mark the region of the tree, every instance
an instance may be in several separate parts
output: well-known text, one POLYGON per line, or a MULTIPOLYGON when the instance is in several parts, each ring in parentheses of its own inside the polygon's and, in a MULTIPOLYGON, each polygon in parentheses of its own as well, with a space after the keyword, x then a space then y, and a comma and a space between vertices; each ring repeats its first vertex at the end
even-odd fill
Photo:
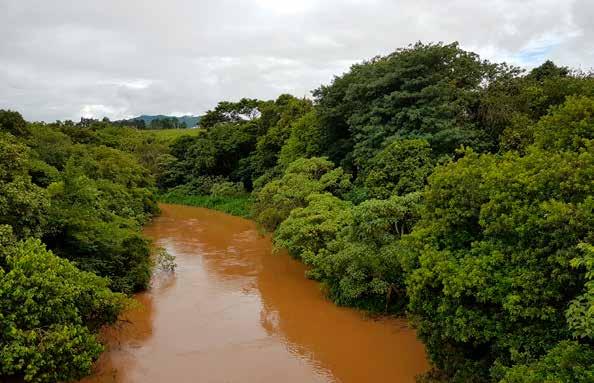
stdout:
POLYGON ((114 128, 109 121, 83 120, 77 124, 71 122, 50 124, 24 122, 18 113, 1 111, 0 116, 0 243, 0 379, 14 376, 33 382, 51 382, 78 379, 89 373, 93 363, 103 349, 95 334, 101 325, 113 323, 128 301, 124 295, 113 293, 110 289, 130 293, 147 287, 151 271, 149 242, 141 236, 140 228, 158 209, 151 189, 154 184, 149 171, 140 165, 137 158, 139 147, 153 144, 128 128, 114 128))
POLYGON ((293 209, 288 217, 279 226, 275 232, 274 239, 275 246, 287 249, 291 255, 298 258, 313 257, 337 238, 340 232, 353 223, 352 210, 352 204, 328 193, 322 194, 312 194, 307 197, 307 206, 293 209))
POLYGON ((510 369, 506 370, 500 383, 529 383, 552 382, 563 382, 586 383, 594 381, 594 350, 591 346, 578 343, 574 341, 562 341, 539 360, 529 364, 523 364, 517 365, 510 369))
POLYGON ((320 123, 333 142, 343 149, 339 161, 348 160, 348 154, 352 149, 354 163, 358 168, 366 169, 368 159, 373 158, 386 142, 396 138, 423 138, 429 141, 434 155, 450 154, 461 145, 468 145, 481 150, 489 149, 492 142, 498 142, 497 137, 492 138, 476 124, 477 108, 483 86, 506 74, 508 67, 491 64, 481 60, 476 54, 462 50, 457 44, 426 44, 418 43, 383 57, 377 57, 361 64, 354 65, 348 73, 335 79, 330 86, 323 86, 314 92, 320 115, 320 123))
POLYGON ((21 114, 17 112, 13 111, 0 109, 0 132, 9 133, 17 137, 25 136, 29 134, 29 130, 27 125, 21 114))
POLYGON ((160 183, 168 187, 177 186, 184 184, 192 184, 206 176, 218 176, 228 178, 234 181, 240 181, 251 187, 251 169, 247 165, 247 159, 254 149, 256 144, 256 134, 257 126, 251 122, 245 122, 240 124, 224 123, 219 123, 212 127, 203 135, 196 137, 183 136, 174 142, 171 148, 171 154, 176 157, 161 177, 160 183))
POLYGON ((208 129, 213 127, 220 123, 237 123, 252 120, 260 115, 259 109, 261 101, 254 99, 243 98, 238 102, 234 102, 222 101, 212 110, 207 111, 201 118, 200 123, 200 127, 208 129))
POLYGON ((582 251, 582 255, 575 258, 570 262, 575 269, 583 267, 586 272, 585 277, 587 281, 581 295, 577 296, 570 304, 566 313, 566 317, 570 331, 571 329, 575 338, 583 340, 594 340, 594 246, 587 243, 582 243, 577 247, 582 251))
POLYGON ((137 194, 131 190, 125 191, 107 181, 97 182, 86 176, 81 168, 76 166, 73 161, 69 161, 62 175, 62 181, 53 184, 48 188, 52 203, 48 214, 49 226, 53 229, 44 236, 44 240, 57 254, 73 261, 80 268, 111 279, 111 289, 128 293, 145 289, 150 278, 150 252, 149 243, 138 232, 139 226, 155 213, 150 194, 141 191, 137 194), (135 204, 140 211, 129 210, 120 216, 114 212, 121 207, 133 209, 135 204), (111 206, 112 198, 118 194, 120 207, 111 206), (141 200, 139 206, 134 203, 141 200))
POLYGON ((548 60, 539 66, 531 70, 527 77, 528 79, 533 80, 537 82, 543 82, 548 79, 552 78, 561 77, 567 77, 570 73, 569 68, 565 67, 560 67, 554 64, 551 60, 548 60))
POLYGON ((579 150, 588 146, 594 139, 594 98, 580 97, 568 97, 566 102, 560 106, 552 108, 549 114, 543 117, 535 126, 535 143, 537 147, 547 150, 579 150))
POLYGON ((278 162, 285 168, 292 162, 300 158, 310 158, 322 155, 331 144, 328 140, 325 133, 320 127, 317 114, 315 110, 311 110, 298 119, 292 124, 289 136, 282 147, 279 156, 278 162))
MULTIPOLYGON (((413 193, 403 196, 394 196, 386 200, 368 200, 353 208, 349 214, 350 224, 343 226, 342 230, 337 231, 336 240, 329 242, 317 252, 307 251, 303 253, 304 261, 313 268, 307 273, 312 277, 323 282, 328 289, 330 297, 338 304, 353 306, 375 311, 402 312, 406 304, 405 281, 410 255, 402 240, 412 229, 418 219, 421 206, 419 193, 413 193)), ((315 216, 313 210, 310 215, 315 216)))
POLYGON ((27 145, 31 148, 38 159, 58 169, 62 169, 72 153, 73 144, 70 137, 49 125, 35 124, 30 125, 30 136, 27 141, 27 145))
POLYGON ((411 314, 417 319, 418 334, 425 343, 432 362, 455 381, 486 381, 494 366, 507 366, 537 359, 559 342, 571 338, 571 333, 565 322, 565 311, 569 302, 575 299, 584 286, 584 273, 571 267, 577 244, 589 239, 594 223, 593 174, 594 153, 590 144, 582 150, 553 152, 531 147, 524 158, 511 153, 501 157, 468 152, 461 160, 439 167, 429 180, 422 217, 414 232, 419 249, 418 265, 409 275, 407 283, 411 314))
POLYGON ((259 132, 256 148, 250 159, 254 173, 253 177, 254 179, 268 172, 272 169, 277 166, 280 154, 283 147, 289 138, 293 129, 293 124, 309 112, 312 108, 311 100, 299 99, 289 95, 282 95, 273 103, 269 103, 262 106, 262 116, 259 122, 259 132))
POLYGON ((547 115, 550 109, 559 106, 571 96, 594 97, 594 78, 591 73, 571 72, 548 61, 539 67, 535 68, 525 76, 518 76, 520 72, 501 77, 489 84, 481 97, 479 112, 479 123, 488 130, 500 133, 500 151, 514 150, 524 154, 526 148, 533 143, 534 137, 533 127, 543 116, 547 115))

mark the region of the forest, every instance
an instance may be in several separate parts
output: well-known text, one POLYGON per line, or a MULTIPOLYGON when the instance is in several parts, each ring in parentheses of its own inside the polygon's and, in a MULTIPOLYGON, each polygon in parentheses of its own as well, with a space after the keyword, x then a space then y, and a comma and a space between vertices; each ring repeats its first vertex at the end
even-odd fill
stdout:
POLYGON ((150 131, 99 120, 46 123, 26 122, 17 111, 0 111, 0 376, 17 376, 31 382, 69 381, 87 375, 103 348, 96 335, 98 328, 113 322, 131 303, 130 294, 148 287, 152 267, 150 242, 139 233, 142 225, 159 212, 157 201, 203 206, 250 218, 273 236, 274 244, 309 266, 307 277, 316 280, 334 303, 384 315, 407 316, 425 346, 433 368, 418 381, 487 383, 594 382, 594 75, 546 62, 528 71, 503 63, 491 63, 453 43, 417 43, 358 64, 313 91, 312 100, 284 94, 273 100, 245 99, 221 102, 202 116, 196 133, 163 138, 150 131))

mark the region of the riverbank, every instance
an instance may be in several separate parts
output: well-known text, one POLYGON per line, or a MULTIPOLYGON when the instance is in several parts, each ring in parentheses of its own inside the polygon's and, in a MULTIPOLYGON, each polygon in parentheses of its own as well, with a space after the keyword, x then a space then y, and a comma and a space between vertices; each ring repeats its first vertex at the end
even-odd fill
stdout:
POLYGON ((252 203, 251 196, 247 194, 239 196, 221 196, 199 195, 188 195, 175 192, 169 192, 158 196, 158 200, 163 203, 168 203, 207 208, 223 212, 232 215, 245 218, 251 218, 251 211, 252 203))

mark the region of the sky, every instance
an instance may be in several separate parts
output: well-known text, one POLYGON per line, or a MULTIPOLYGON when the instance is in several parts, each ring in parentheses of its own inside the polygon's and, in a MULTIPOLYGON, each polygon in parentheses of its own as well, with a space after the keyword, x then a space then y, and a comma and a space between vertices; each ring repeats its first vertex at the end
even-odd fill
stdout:
POLYGON ((550 58, 558 64, 584 70, 594 69, 594 1, 588 0, 237 0, 0 0, 0 109, 18 110, 30 121, 78 120, 82 117, 120 119, 146 114, 198 115, 212 108, 221 100, 235 101, 243 97, 272 99, 283 93, 311 97, 311 91, 346 71, 353 64, 378 55, 384 55, 415 42, 459 42, 463 48, 480 54, 482 58, 531 68, 550 58))

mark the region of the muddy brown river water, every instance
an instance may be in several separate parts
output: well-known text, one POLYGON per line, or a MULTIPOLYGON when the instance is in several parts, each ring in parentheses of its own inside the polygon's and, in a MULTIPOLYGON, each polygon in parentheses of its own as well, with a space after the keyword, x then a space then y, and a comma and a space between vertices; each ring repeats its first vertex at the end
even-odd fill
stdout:
POLYGON ((274 255, 270 239, 259 234, 253 222, 207 209, 163 204, 162 215, 145 228, 145 234, 177 257, 178 268, 174 274, 159 272, 155 274, 151 289, 135 297, 142 305, 127 313, 120 324, 104 330, 102 335, 109 346, 97 364, 95 374, 82 382, 87 383, 162 383, 239 382, 243 383, 366 382, 413 383, 415 375, 427 370, 428 366, 423 347, 405 321, 392 319, 373 319, 358 311, 336 306, 324 297, 318 284, 304 277, 304 266, 284 253, 274 255))

